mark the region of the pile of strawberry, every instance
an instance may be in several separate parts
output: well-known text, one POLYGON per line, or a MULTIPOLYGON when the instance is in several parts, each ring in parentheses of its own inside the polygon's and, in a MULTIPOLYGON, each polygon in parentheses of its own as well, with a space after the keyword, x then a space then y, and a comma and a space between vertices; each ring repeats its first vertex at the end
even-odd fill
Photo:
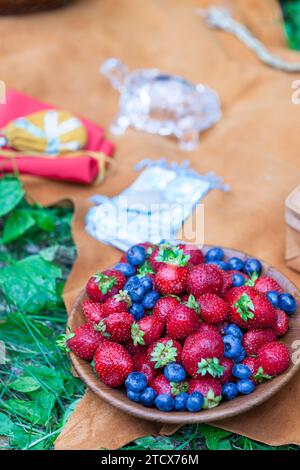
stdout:
POLYGON ((276 280, 263 274, 260 261, 251 257, 245 261, 236 257, 225 260, 222 248, 211 248, 205 254, 197 247, 186 244, 172 245, 165 243, 157 245, 146 243, 131 247, 116 266, 91 277, 86 285, 86 292, 89 298, 81 303, 86 323, 66 337, 67 347, 81 358, 91 362, 94 370, 101 380, 110 387, 125 387, 128 398, 147 407, 156 407, 162 411, 187 411, 195 412, 218 405, 222 399, 231 400, 237 396, 252 393, 257 384, 284 372, 290 365, 289 349, 277 339, 287 332, 290 314, 296 312, 296 302, 292 295, 284 292, 276 280))

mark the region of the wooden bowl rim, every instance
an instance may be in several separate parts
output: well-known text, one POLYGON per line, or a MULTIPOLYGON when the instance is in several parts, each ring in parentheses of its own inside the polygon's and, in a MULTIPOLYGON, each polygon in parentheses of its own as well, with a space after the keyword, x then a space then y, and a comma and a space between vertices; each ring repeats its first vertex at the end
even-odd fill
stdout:
MULTIPOLYGON (((113 389, 102 383, 93 371, 89 363, 79 358, 71 351, 70 358, 73 366, 78 375, 89 388, 99 397, 120 410, 134 416, 142 419, 164 423, 181 424, 189 424, 207 422, 214 422, 235 416, 245 412, 261 404, 274 395, 287 384, 290 379, 295 375, 300 368, 300 363, 292 364, 287 371, 271 380, 259 385, 251 395, 240 396, 231 401, 224 401, 217 407, 201 411, 197 413, 183 412, 162 412, 154 408, 147 408, 140 404, 130 401, 126 396, 123 390, 119 389, 113 389)), ((260 259, 263 266, 263 272, 267 272, 279 280, 280 284, 285 284, 286 291, 292 293, 296 298, 298 306, 300 299, 300 293, 297 287, 283 274, 272 266, 260 259)), ((70 313, 68 320, 68 326, 72 325, 73 320, 77 315, 86 292, 82 290, 75 301, 70 313)), ((244 259, 252 256, 244 252, 238 250, 223 247, 226 257, 238 256, 244 259)), ((285 336, 280 338, 288 338, 295 329, 293 324, 299 321, 297 316, 298 312, 298 307, 296 312, 289 318, 289 329, 285 336)), ((204 245, 202 248, 204 252, 211 248, 211 245, 204 245)))

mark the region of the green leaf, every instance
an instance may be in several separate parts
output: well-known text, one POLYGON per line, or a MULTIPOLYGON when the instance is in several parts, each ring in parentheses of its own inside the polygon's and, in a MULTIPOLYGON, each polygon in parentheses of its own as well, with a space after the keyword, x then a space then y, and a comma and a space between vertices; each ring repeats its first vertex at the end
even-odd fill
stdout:
POLYGON ((5 401, 5 407, 7 407, 16 414, 23 418, 25 417, 30 423, 38 425, 44 425, 48 422, 51 417, 52 412, 55 402, 56 398, 54 394, 47 392, 41 391, 36 393, 34 400, 22 400, 14 398, 9 399, 5 401))
POLYGON ((49 262, 53 262, 56 257, 57 253, 59 249, 59 245, 55 245, 48 247, 41 250, 40 251, 39 253, 41 257, 42 258, 47 261, 49 262))
POLYGON ((244 285, 251 286, 249 287, 254 287, 256 281, 259 277, 259 276, 255 271, 251 276, 245 283, 244 285))
POLYGON ((18 179, 8 176, 10 177, 5 177, 0 180, 0 217, 4 216, 15 208, 24 196, 24 191, 22 187, 21 183, 18 179))
POLYGON ((201 432, 205 438, 205 442, 209 450, 228 450, 232 447, 228 445, 228 441, 227 438, 225 443, 224 439, 229 436, 230 436, 231 433, 227 431, 209 426, 204 424, 201 428, 201 432))
POLYGON ((31 217, 30 211, 20 209, 14 211, 8 218, 5 222, 4 227, 2 241, 4 244, 9 243, 19 238, 32 227, 35 225, 35 220, 31 217))
POLYGON ((200 362, 198 362, 198 369, 197 373, 200 375, 204 376, 207 374, 211 375, 213 377, 220 377, 223 375, 224 367, 219 364, 219 362, 218 358, 202 358, 200 362))
POLYGON ((31 211, 31 215, 35 220, 37 227, 44 231, 49 232, 50 232, 54 231, 55 227, 55 217, 53 213, 46 209, 36 209, 31 211))
POLYGON ((14 424, 6 414, 2 413, 0 413, 0 436, 10 436, 12 433, 15 425, 14 424))
POLYGON ((254 317, 254 306, 252 301, 248 295, 249 294, 243 293, 237 301, 233 305, 236 309, 243 321, 248 321, 248 319, 253 319, 254 317))
POLYGON ((14 265, 6 267, 0 271, 0 285, 3 292, 7 299, 23 311, 31 313, 36 313, 40 311, 44 308, 50 308, 57 302, 56 279, 62 276, 62 272, 60 268, 44 260, 38 255, 34 255, 17 262, 14 265))
POLYGON ((23 376, 18 378, 13 382, 9 385, 9 388, 19 392, 26 393, 32 392, 37 390, 40 388, 40 384, 33 377, 27 376, 23 376))

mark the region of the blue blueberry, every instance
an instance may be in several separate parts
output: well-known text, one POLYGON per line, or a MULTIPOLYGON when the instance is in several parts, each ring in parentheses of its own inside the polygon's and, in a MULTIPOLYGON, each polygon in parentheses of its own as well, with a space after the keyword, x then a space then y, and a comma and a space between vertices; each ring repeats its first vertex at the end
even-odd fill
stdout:
POLYGON ((155 391, 152 387, 148 387, 141 393, 140 398, 140 403, 147 407, 151 407, 154 406, 154 401, 157 395, 155 391))
POLYGON ((236 273, 231 275, 232 281, 232 286, 235 287, 239 287, 244 285, 245 283, 245 278, 240 274, 236 273))
POLYGON ((196 391, 194 392, 193 392, 189 395, 186 403, 186 407, 188 411, 192 412, 196 412, 200 411, 203 407, 204 403, 204 397, 202 394, 202 393, 196 391))
POLYGON ((141 302, 145 294, 145 292, 143 286, 139 285, 138 286, 131 288, 128 292, 129 295, 132 301, 133 302, 137 302, 137 303, 141 302))
POLYGON ((224 384, 222 388, 222 397, 226 400, 230 400, 235 399, 238 393, 236 384, 232 382, 228 382, 224 384))
POLYGON ((242 340, 243 336, 243 334, 241 330, 236 324, 232 323, 233 324, 229 324, 225 327, 224 331, 226 335, 231 335, 239 339, 240 340, 242 340))
POLYGON ((213 261, 221 261, 224 257, 224 252, 221 248, 217 247, 215 247, 208 250, 205 257, 208 262, 213 261))
POLYGON ((170 382, 174 382, 177 383, 181 382, 186 379, 186 374, 185 370, 182 365, 176 363, 172 363, 167 365, 166 365, 163 372, 165 376, 170 382))
POLYGON ((246 356, 246 352, 244 348, 242 346, 240 352, 237 356, 233 357, 234 362, 238 363, 242 362, 245 358, 246 356))
POLYGON ((223 337, 224 347, 224 356, 228 358, 235 359, 233 358, 238 357, 241 352, 242 348, 240 339, 239 339, 234 336, 230 334, 228 336, 228 334, 223 337))
POLYGON ((124 286, 124 291, 125 289, 128 293, 133 289, 139 286, 140 286, 140 280, 138 276, 131 276, 127 281, 124 286))
POLYGON ((272 304, 275 308, 278 308, 279 304, 279 293, 275 291, 269 291, 266 295, 268 299, 272 304))
POLYGON ((245 263, 244 262, 244 261, 237 257, 233 257, 228 260, 229 269, 232 270, 243 271, 245 263))
POLYGON ((237 389, 240 394, 242 394, 246 395, 251 393, 254 391, 255 387, 254 383, 250 380, 249 379, 245 379, 243 380, 239 380, 237 383, 237 389))
POLYGON ((291 314, 295 312, 297 308, 297 305, 295 299, 291 294, 287 293, 284 293, 279 295, 279 308, 281 309, 288 314, 291 314))
POLYGON ((249 379, 252 373, 248 366, 245 365, 240 363, 238 363, 234 365, 232 369, 232 374, 235 378, 242 379, 249 379))
POLYGON ((128 263, 119 263, 113 268, 121 272, 127 277, 134 275, 135 271, 134 267, 128 263))
POLYGON ((226 262, 222 261, 208 261, 207 264, 211 264, 217 266, 221 269, 225 271, 228 271, 229 270, 229 266, 226 262))
POLYGON ((141 277, 140 278, 140 285, 142 285, 143 286, 146 293, 150 292, 151 291, 153 287, 153 283, 151 278, 149 276, 145 275, 141 277))
POLYGON ((151 291, 153 292, 146 293, 142 301, 142 304, 144 308, 149 310, 154 308, 154 307, 160 296, 159 295, 157 291, 151 291))
POLYGON ((156 407, 161 411, 171 411, 174 407, 174 400, 171 395, 165 394, 161 394, 156 397, 155 402, 156 407))
POLYGON ((244 272, 251 276, 251 275, 255 273, 259 276, 262 270, 262 265, 260 261, 254 258, 250 258, 246 260, 244 268, 244 272))
POLYGON ((144 313, 144 309, 142 305, 143 304, 137 303, 132 303, 132 305, 129 310, 130 313, 132 314, 136 321, 138 321, 142 318, 144 313))
POLYGON ((146 388, 147 384, 147 380, 146 375, 140 372, 133 372, 129 374, 128 375, 125 381, 125 385, 127 389, 132 391, 136 393, 140 393, 141 392, 146 388))
POLYGON ((135 245, 130 248, 127 252, 126 257, 127 261, 133 266, 139 266, 143 264, 145 262, 146 258, 146 253, 145 249, 141 246, 135 245))
POLYGON ((130 400, 138 403, 140 400, 140 393, 134 392, 131 390, 127 390, 127 396, 130 400))
POLYGON ((176 411, 183 411, 187 408, 186 407, 187 400, 189 396, 187 393, 183 392, 176 396, 174 400, 175 406, 174 406, 176 411))

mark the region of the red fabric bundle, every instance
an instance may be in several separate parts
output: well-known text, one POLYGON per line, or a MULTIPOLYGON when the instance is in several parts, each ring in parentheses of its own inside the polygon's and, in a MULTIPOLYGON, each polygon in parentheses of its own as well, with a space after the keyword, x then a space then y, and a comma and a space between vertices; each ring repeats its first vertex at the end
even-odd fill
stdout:
MULTIPOLYGON (((108 159, 112 156, 114 149, 114 145, 109 141, 105 139, 103 128, 85 119, 80 118, 87 131, 88 138, 86 147, 80 156, 74 156, 52 157, 40 155, 25 156, 19 153, 16 158, 5 156, 5 151, 0 152, 0 172, 11 172, 18 170, 20 173, 77 183, 86 184, 91 184, 97 179, 103 177, 103 169, 107 164, 100 165, 100 159, 108 159), (95 152, 99 155, 99 158, 88 153, 95 152)), ((6 100, 6 104, 0 105, 0 129, 4 127, 7 123, 17 118, 22 117, 35 112, 55 108, 16 91, 12 90, 7 92, 6 100)))

